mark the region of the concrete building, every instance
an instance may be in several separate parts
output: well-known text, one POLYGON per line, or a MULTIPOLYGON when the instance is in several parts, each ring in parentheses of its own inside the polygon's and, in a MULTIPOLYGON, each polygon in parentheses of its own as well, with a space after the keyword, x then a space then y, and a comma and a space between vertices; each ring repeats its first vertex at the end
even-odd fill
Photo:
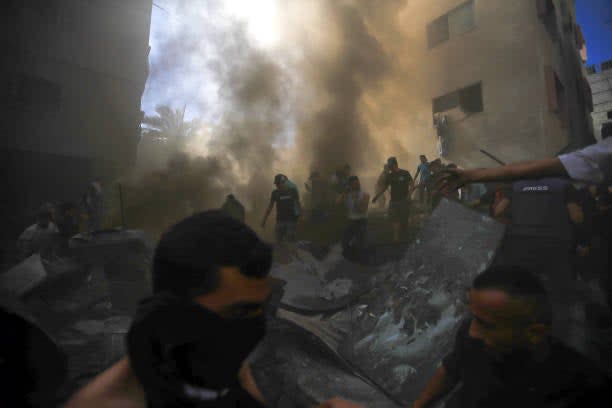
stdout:
POLYGON ((152 6, 152 0, 4 0, 1 7, 0 28, 4 56, 0 65, 3 83, 0 129, 0 158, 3 180, 9 180, 8 190, 4 188, 3 211, 9 215, 9 220, 31 215, 43 201, 60 200, 77 200, 94 176, 110 182, 134 162, 142 115, 140 105, 148 70, 149 36, 152 6))
POLYGON ((596 71, 594 66, 589 67, 589 81, 591 86, 593 97, 593 111, 592 115, 594 127, 595 136, 597 140, 601 140, 602 134, 612 136, 612 59, 601 64, 601 68, 599 72, 596 71))
POLYGON ((584 65, 585 46, 580 27, 576 24, 574 0, 438 0, 409 1, 402 13, 402 26, 409 27, 411 37, 421 42, 421 49, 414 52, 414 59, 425 68, 412 74, 419 82, 406 86, 423 95, 422 111, 417 116, 433 115, 434 126, 421 124, 405 130, 409 134, 417 134, 434 144, 440 136, 442 157, 461 166, 493 166, 495 162, 479 151, 483 149, 508 162, 549 156, 593 142, 591 117, 590 90, 584 65))

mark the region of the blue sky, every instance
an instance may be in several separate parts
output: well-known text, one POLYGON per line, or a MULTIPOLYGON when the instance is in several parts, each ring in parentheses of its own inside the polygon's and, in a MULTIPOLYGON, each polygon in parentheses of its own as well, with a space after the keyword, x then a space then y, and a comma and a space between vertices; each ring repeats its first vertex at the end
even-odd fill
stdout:
POLYGON ((612 59, 612 0, 575 0, 577 21, 582 28, 587 45, 588 55, 587 65, 597 64, 598 66, 603 61, 612 59))

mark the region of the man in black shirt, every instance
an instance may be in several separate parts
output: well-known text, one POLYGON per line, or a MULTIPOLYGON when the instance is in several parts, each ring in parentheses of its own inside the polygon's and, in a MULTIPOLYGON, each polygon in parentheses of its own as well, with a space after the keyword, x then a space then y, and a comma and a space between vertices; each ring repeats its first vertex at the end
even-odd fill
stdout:
MULTIPOLYGON (((265 334, 265 306, 271 294, 269 272, 272 261, 272 248, 263 242, 249 227, 219 211, 206 211, 182 220, 163 234, 156 248, 152 266, 153 296, 142 301, 127 335, 127 356, 98 376, 67 403, 66 408, 112 408, 116 407, 145 408, 262 408, 268 405, 253 377, 247 358, 265 334)), ((332 399, 322 404, 318 408, 362 408, 347 401, 332 399)))
POLYGON ((511 407, 590 407, 592 403, 609 395, 610 379, 593 362, 550 336, 551 308, 546 292, 537 278, 521 267, 500 267, 491 267, 475 279, 469 293, 469 303, 471 318, 462 325, 457 334, 454 349, 444 360, 412 408, 428 407, 434 401, 450 393, 446 408, 511 407))
POLYGON ((413 180, 409 172, 398 167, 398 163, 396 157, 390 157, 387 161, 389 172, 386 178, 384 188, 373 198, 372 202, 375 203, 379 197, 390 187, 391 189, 390 195, 389 216, 392 221, 393 231, 393 241, 397 243, 400 238, 400 232, 405 229, 409 221, 410 213, 410 195, 413 185, 413 180))
POLYGON ((297 219, 296 212, 301 213, 299 198, 295 189, 291 189, 287 184, 287 177, 281 174, 276 174, 274 181, 276 188, 271 194, 270 203, 267 209, 261 225, 264 229, 268 217, 275 204, 276 206, 277 221, 275 231, 277 243, 281 243, 286 241, 293 242, 295 239, 295 234, 297 219))

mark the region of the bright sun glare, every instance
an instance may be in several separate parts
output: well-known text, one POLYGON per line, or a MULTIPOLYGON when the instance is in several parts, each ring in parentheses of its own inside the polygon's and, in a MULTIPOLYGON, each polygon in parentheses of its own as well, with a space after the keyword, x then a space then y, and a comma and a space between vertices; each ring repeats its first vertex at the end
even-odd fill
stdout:
POLYGON ((281 34, 279 25, 278 0, 225 0, 225 6, 227 13, 246 22, 248 28, 248 32, 259 45, 267 48, 275 46, 279 42, 281 34))

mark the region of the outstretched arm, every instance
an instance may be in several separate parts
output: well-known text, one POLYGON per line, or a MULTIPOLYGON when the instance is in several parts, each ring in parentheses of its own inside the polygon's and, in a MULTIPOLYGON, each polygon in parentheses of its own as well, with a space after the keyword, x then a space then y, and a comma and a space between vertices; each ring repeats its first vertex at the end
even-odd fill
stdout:
POLYGON ((274 201, 271 201, 266 211, 263 219, 261 225, 262 228, 264 228, 268 217, 274 205, 274 201))
POLYGON ((447 169, 442 171, 436 183, 436 189, 441 190, 453 190, 462 187, 466 184, 478 182, 512 181, 522 179, 530 179, 548 177, 568 177, 568 173, 559 158, 548 158, 531 161, 514 163, 493 168, 469 169, 447 169))
POLYGON ((384 188, 381 190, 373 197, 372 202, 373 203, 375 203, 381 195, 382 196, 387 190, 389 185, 387 184, 385 184, 384 188))

